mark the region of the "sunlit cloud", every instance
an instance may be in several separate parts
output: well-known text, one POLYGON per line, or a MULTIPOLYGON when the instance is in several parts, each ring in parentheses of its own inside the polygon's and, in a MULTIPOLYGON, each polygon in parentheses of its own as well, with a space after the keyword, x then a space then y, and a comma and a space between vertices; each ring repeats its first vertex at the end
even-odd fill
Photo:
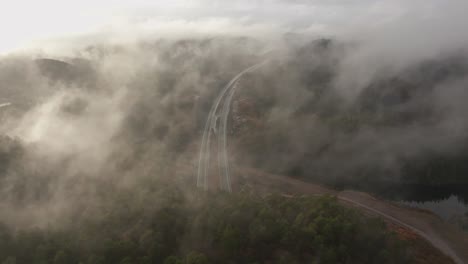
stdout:
POLYGON ((460 24, 466 20, 459 10, 464 10, 467 4, 462 1, 439 2, 434 0, 424 1, 419 0, 413 1, 391 0, 387 1, 371 0, 329 0, 325 1, 307 0, 285 1, 286 0, 258 1, 239 0, 235 1, 203 0, 147 1, 113 0, 93 1, 89 0, 77 1, 62 1, 54 0, 36 1, 20 0, 3 4, 0 13, 0 29, 3 34, 0 44, 0 54, 17 50, 38 49, 55 49, 64 42, 86 43, 86 39, 91 39, 110 42, 115 41, 131 41, 137 38, 173 35, 202 34, 272 35, 293 32, 315 35, 353 37, 360 35, 365 37, 368 32, 378 32, 383 28, 396 23, 400 29, 401 23, 420 21, 439 21, 442 26, 450 18, 460 24), (443 14, 437 10, 444 10, 443 14))

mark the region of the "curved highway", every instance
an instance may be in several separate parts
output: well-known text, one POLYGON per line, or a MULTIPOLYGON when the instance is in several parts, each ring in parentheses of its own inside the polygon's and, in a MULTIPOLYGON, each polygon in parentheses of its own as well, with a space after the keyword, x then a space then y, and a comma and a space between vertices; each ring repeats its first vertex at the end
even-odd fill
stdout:
POLYGON ((250 67, 244 70, 234 77, 224 88, 217 97, 209 112, 204 129, 200 150, 197 175, 197 186, 206 190, 208 189, 208 183, 207 176, 210 165, 211 139, 214 133, 218 140, 218 156, 217 154, 220 182, 220 188, 228 192, 232 192, 231 181, 229 173, 229 166, 227 150, 227 123, 231 102, 235 91, 237 87, 237 83, 242 76, 247 73, 255 70, 265 64, 265 62, 261 62, 250 67), (217 122, 219 118, 221 118, 221 122, 217 122))

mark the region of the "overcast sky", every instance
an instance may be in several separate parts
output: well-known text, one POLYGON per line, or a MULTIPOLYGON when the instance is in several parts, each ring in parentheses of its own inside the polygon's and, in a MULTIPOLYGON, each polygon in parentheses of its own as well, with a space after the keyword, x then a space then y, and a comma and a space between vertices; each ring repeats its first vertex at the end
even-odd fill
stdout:
POLYGON ((4 34, 0 42, 0 52, 4 53, 20 48, 44 45, 45 40, 57 43, 78 38, 93 39, 129 40, 147 36, 155 36, 167 34, 181 35, 188 34, 216 34, 273 35, 288 32, 306 33, 313 35, 337 36, 346 37, 359 35, 364 36, 370 32, 387 31, 395 31, 411 29, 411 34, 421 31, 421 35, 434 34, 438 36, 465 39, 467 20, 464 13, 468 6, 468 1, 462 0, 287 0, 235 0, 231 1, 217 0, 161 0, 157 1, 129 0, 82 0, 78 1, 50 0, 17 0, 4 2, 0 9, 0 31, 4 34))

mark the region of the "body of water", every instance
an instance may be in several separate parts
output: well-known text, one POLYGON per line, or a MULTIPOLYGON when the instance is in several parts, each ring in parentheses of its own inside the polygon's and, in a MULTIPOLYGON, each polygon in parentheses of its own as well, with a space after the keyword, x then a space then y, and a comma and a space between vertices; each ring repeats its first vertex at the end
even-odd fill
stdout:
POLYGON ((454 224, 466 231, 468 231, 468 204, 465 203, 455 195, 452 195, 448 198, 443 200, 435 201, 401 201, 402 204, 412 207, 416 208, 423 209, 430 211, 437 215, 446 221, 454 224))
POLYGON ((447 199, 439 201, 426 201, 422 202, 412 201, 402 201, 402 203, 409 206, 428 210, 433 212, 442 218, 448 220, 456 216, 465 216, 468 212, 468 205, 464 203, 456 196, 452 195, 447 199))

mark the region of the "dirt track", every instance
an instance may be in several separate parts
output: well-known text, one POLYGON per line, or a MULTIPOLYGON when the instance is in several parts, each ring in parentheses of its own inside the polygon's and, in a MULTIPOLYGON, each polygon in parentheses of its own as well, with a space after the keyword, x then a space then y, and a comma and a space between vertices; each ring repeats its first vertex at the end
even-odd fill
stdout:
POLYGON ((352 191, 348 191, 338 192, 319 185, 309 183, 286 177, 265 173, 252 169, 242 169, 243 180, 249 185, 251 185, 261 192, 269 192, 276 190, 285 194, 295 194, 320 195, 327 194, 334 195, 341 201, 346 204, 357 208, 371 214, 381 217, 385 220, 404 227, 410 229, 428 241, 446 255, 452 258, 455 263, 468 263, 468 234, 460 231, 456 227, 444 222, 439 218, 431 213, 399 206, 387 201, 381 200, 364 193, 352 191))

